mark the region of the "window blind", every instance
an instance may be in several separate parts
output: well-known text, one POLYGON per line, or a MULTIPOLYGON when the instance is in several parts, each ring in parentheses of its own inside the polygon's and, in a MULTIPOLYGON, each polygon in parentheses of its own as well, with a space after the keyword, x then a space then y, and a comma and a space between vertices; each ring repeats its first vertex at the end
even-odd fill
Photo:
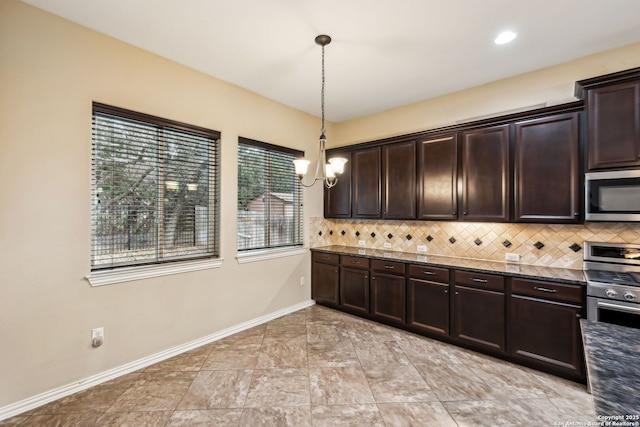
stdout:
POLYGON ((297 176, 292 162, 295 158, 303 156, 304 152, 245 138, 239 138, 238 149, 238 191, 237 246, 239 251, 295 246, 301 246, 303 242, 303 218, 302 187, 297 176))
POLYGON ((92 245, 91 264, 92 270, 218 256, 219 138, 218 132, 110 106, 94 103, 92 126, 92 245))

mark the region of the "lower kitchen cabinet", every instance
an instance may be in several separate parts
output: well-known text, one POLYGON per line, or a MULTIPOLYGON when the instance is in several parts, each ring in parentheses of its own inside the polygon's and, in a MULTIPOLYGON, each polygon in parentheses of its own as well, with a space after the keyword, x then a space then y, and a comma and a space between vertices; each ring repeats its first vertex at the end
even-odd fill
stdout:
POLYGON ((370 296, 369 289, 369 259, 360 257, 345 256, 341 256, 340 283, 340 306, 348 311, 365 315, 369 313, 369 300, 370 296))
POLYGON ((492 351, 505 352, 505 311, 504 278, 500 276, 456 271, 452 302, 452 332, 451 337, 460 342, 492 351))
POLYGON ((584 383, 585 376, 579 320, 584 312, 585 290, 583 285, 504 276, 503 275, 451 269, 408 262, 360 256, 331 254, 313 251, 312 261, 312 296, 318 303, 444 341, 466 347, 584 383))
POLYGON ((339 302, 339 255, 322 253, 314 253, 312 259, 312 298, 320 303, 333 306, 338 306, 339 302))
POLYGON ((410 265, 409 278, 407 285, 407 325, 420 331, 441 336, 448 336, 450 331, 449 288, 449 270, 445 268, 410 265))
POLYGON ((581 302, 583 287, 544 282, 513 279, 511 295, 509 299, 509 313, 507 325, 508 337, 508 353, 537 366, 544 367, 578 377, 582 377, 583 367, 583 352, 579 321, 582 316, 583 308, 581 302), (544 298, 547 294, 551 297, 544 298))
POLYGON ((370 284, 371 292, 371 313, 374 317, 386 321, 403 324, 405 320, 406 294, 405 268, 403 263, 395 262, 389 262, 382 260, 373 260, 371 263, 372 271, 370 284))

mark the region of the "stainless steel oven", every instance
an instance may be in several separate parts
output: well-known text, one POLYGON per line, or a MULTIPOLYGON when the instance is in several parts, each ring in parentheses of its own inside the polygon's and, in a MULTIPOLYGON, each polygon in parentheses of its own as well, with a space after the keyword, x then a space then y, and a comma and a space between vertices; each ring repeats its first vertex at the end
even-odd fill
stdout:
POLYGON ((640 245, 633 244, 585 242, 584 269, 587 280, 587 319, 594 321, 611 323, 629 327, 640 328, 640 245))
POLYGON ((640 221, 640 170, 622 170, 618 171, 594 172, 585 174, 585 220, 590 221, 640 221))

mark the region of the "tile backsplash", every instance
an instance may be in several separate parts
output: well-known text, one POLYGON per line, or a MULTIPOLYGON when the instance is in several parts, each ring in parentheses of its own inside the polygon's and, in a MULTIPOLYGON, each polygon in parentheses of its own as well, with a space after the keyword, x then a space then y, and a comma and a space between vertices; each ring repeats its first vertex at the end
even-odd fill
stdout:
POLYGON ((507 252, 520 255, 520 263, 524 264, 576 269, 582 269, 583 247, 585 241, 640 243, 640 223, 587 223, 578 225, 487 223, 413 221, 349 220, 326 219, 322 217, 311 217, 310 222, 310 247, 333 245, 358 246, 359 241, 365 241, 365 248, 384 249, 418 253, 417 245, 426 245, 427 254, 479 259, 504 262, 507 252))

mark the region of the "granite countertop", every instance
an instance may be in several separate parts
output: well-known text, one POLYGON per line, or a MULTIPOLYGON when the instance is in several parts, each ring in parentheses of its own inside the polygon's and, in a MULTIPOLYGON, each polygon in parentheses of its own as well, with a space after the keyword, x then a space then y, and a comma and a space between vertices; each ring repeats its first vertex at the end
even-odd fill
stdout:
POLYGON ((610 420, 635 422, 640 420, 633 416, 640 416, 640 329, 630 328, 602 322, 595 322, 584 319, 580 322, 582 331, 589 384, 594 401, 596 412, 599 418, 621 416, 622 418, 610 418, 610 420))
POLYGON ((585 285, 586 281, 582 270, 556 268, 492 261, 432 255, 395 251, 388 251, 376 249, 365 249, 356 247, 333 245, 321 247, 311 248, 312 251, 350 255, 357 255, 377 259, 390 260, 450 268, 458 268, 472 271, 498 274, 530 279, 551 280, 571 284, 585 285))

